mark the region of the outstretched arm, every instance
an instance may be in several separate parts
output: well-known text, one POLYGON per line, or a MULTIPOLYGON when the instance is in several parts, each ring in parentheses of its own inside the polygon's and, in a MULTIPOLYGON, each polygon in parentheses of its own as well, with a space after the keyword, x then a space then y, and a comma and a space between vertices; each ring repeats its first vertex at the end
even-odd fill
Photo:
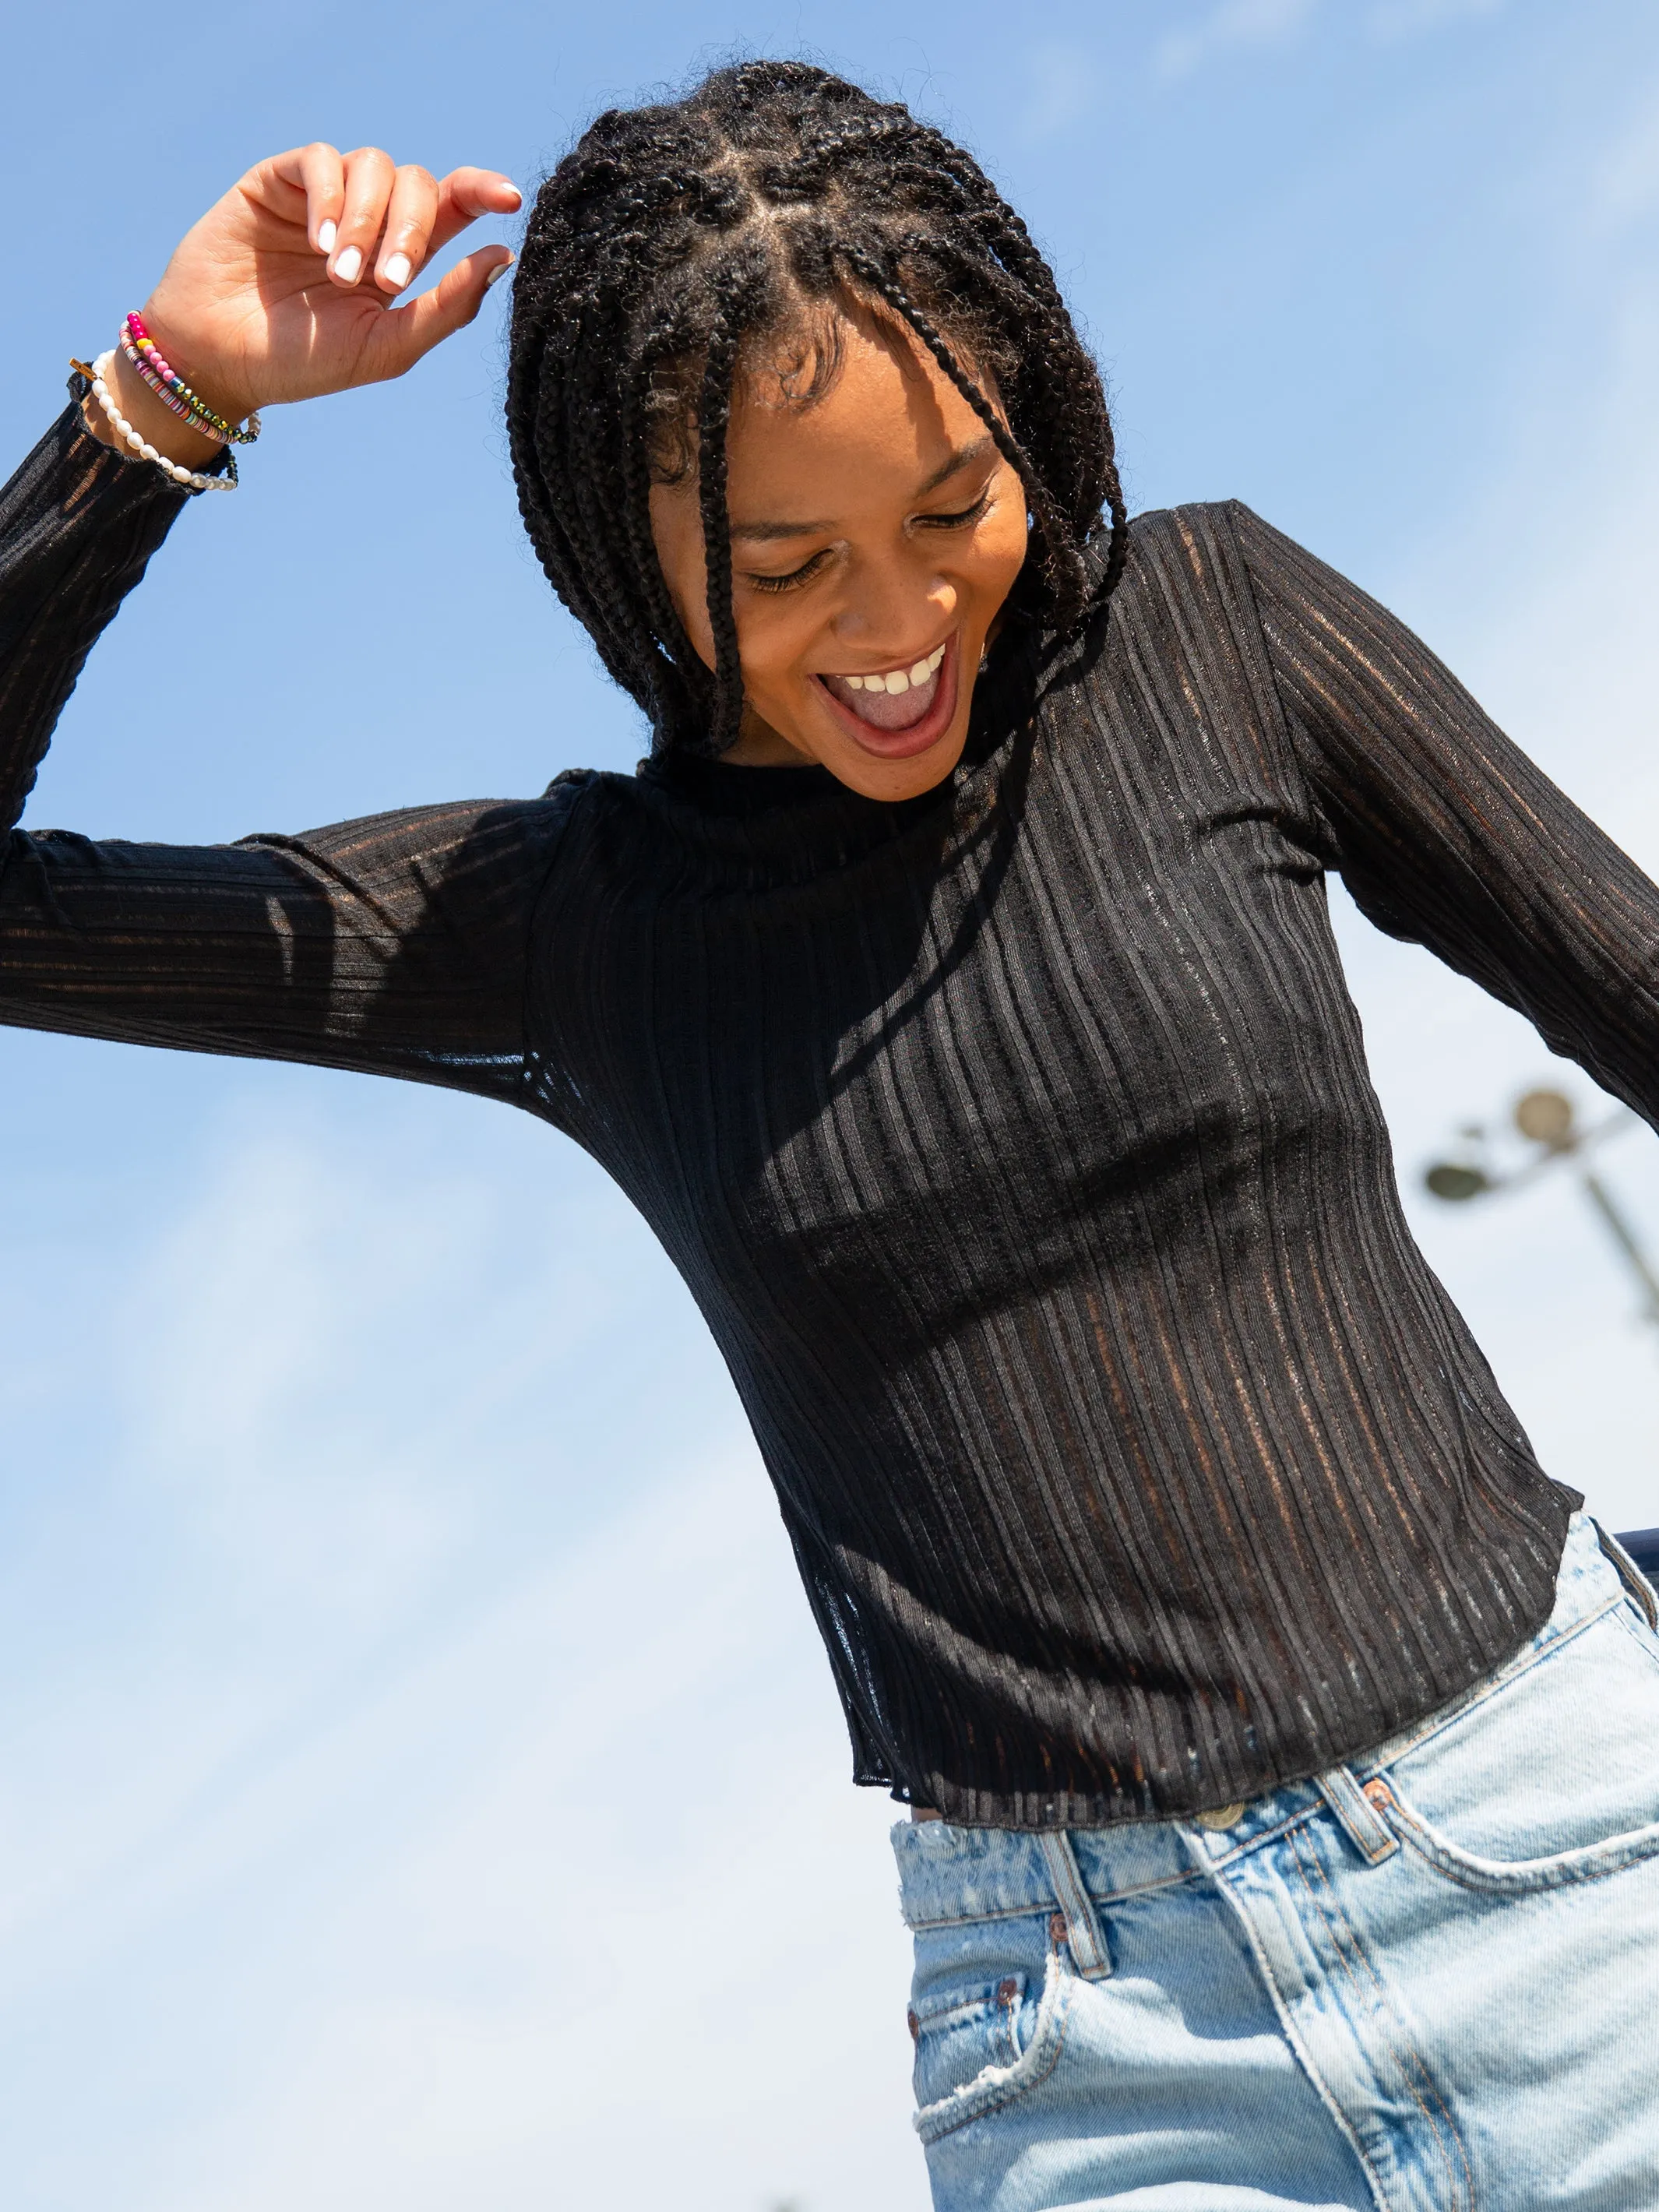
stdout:
POLYGON ((1388 933, 1420 943, 1530 1019, 1553 1049, 1575 1060, 1607 1089, 1659 1124, 1659 888, 1505 736, 1437 659, 1388 611, 1245 508, 1231 508, 1276 685, 1328 837, 1328 856, 1366 915, 1388 933))
POLYGON ((71 407, 0 495, 0 1021, 140 1042, 353 1066, 510 1095, 520 1073, 523 975, 534 904, 580 784, 566 781, 541 800, 419 808, 308 834, 199 848, 133 844, 13 829, 58 714, 88 651, 185 501, 155 468, 126 463, 85 435, 71 407))

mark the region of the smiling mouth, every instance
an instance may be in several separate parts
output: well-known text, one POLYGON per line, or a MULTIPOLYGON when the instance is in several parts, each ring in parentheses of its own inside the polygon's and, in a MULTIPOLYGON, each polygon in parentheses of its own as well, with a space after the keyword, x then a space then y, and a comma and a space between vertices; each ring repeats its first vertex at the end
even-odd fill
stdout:
POLYGON ((842 708, 873 731, 889 733, 904 732, 926 720, 935 704, 948 646, 942 644, 928 655, 912 664, 866 676, 820 674, 818 680, 842 708))

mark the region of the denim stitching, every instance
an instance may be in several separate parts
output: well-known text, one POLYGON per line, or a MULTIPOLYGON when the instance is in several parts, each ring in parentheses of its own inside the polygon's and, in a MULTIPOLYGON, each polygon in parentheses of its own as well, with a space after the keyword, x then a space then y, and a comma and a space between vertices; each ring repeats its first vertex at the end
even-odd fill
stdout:
POLYGON ((1272 2001, 1285 2041, 1298 2060, 1322 2106, 1352 2151, 1379 2212, 1389 2212, 1389 2200, 1382 2179, 1350 2117, 1315 2063, 1292 2006, 1279 1983, 1251 1915, 1231 1883, 1217 1882, 1216 1887, 1236 1915, 1257 1969, 1272 2001))
POLYGON ((1659 1594, 1616 1536, 1596 1522, 1593 1523, 1601 1553, 1613 1567, 1630 1601, 1639 1610, 1650 1630, 1659 1634, 1659 1594))
POLYGON ((1632 1618, 1631 1610, 1626 1610, 1620 1615, 1620 1626, 1636 1644, 1646 1660, 1656 1668, 1659 1669, 1659 1639, 1648 1629, 1644 1620, 1638 1627, 1637 1620, 1632 1618))
MULTIPOLYGON (((988 1923, 1027 1918, 1050 1912, 1058 1907, 1060 1900, 1053 1897, 1023 1905, 920 1920, 903 1914, 904 1924, 914 1933, 969 1927, 988 1923)), ((1097 1911, 1120 1903, 1202 1880, 1201 1871, 1194 1869, 1131 1887, 1097 1895, 1090 1893, 1097 1911)))
POLYGON ((1321 1797, 1279 1822, 1209 1861, 1209 1869, 1216 1873, 1224 1872, 1261 1850, 1263 1847, 1285 1840, 1299 1830, 1305 1829, 1328 1809, 1321 1797))
MULTIPOLYGON (((1393 2030, 1404 2030, 1389 1990, 1356 1929, 1343 1913, 1340 1924, 1352 1942, 1346 1943, 1328 1906, 1316 1894, 1297 1839, 1291 1841, 1290 1853, 1312 1910, 1324 1923, 1333 1952, 1351 1984, 1359 1987, 1353 1959, 1362 1961, 1390 2030, 1383 2037, 1384 2044, 1428 2124, 1449 2172, 1452 2166, 1441 2127, 1425 2100, 1425 2090, 1438 2111, 1462 2169, 1465 2193, 1462 2208, 1474 2206, 1474 2184, 1466 2147, 1425 2060, 1403 2033, 1396 2036, 1393 2030)), ((1321 1882, 1329 1887, 1322 1866, 1317 1867, 1321 1882)), ((1447 2206, 1446 2212, 1463 2212, 1455 2202, 1447 2206)))
MULTIPOLYGON (((927 2148, 963 2126, 1003 2109, 1041 2085, 1054 2070, 1063 2049, 1077 1978, 1062 1966, 1057 1949, 1050 1952, 1051 1967, 1060 1988, 1048 2019, 1049 2047, 1041 2065, 1017 2081, 1007 2079, 976 2089, 973 2083, 916 2112, 912 2124, 927 2148)), ((1040 2014, 1032 2042, 1005 2074, 1012 2075, 1039 2046, 1044 2033, 1040 2014)))
POLYGON ((1401 1838, 1442 1876, 1478 1894, 1518 1899, 1561 1887, 1583 1886, 1632 1869, 1659 1855, 1659 1821, 1600 1842, 1533 1860, 1485 1861, 1443 1838, 1426 1820, 1395 1796, 1391 1805, 1404 1832, 1401 1838))

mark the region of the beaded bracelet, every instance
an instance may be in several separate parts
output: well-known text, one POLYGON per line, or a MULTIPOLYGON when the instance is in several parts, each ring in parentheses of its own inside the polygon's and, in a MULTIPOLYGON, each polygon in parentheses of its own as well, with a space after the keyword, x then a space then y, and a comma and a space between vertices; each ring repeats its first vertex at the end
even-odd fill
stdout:
POLYGON ((196 493, 215 489, 231 490, 239 487, 234 452, 227 454, 228 468, 225 476, 210 476, 173 462, 146 441, 122 416, 106 381, 116 351, 109 349, 89 365, 72 360, 71 366, 89 380, 92 392, 116 433, 137 456, 159 466, 179 487, 196 493))
POLYGON ((210 408, 183 380, 161 356, 137 310, 123 318, 120 339, 121 349, 142 380, 173 413, 223 444, 251 444, 258 438, 261 424, 257 412, 250 416, 246 428, 238 429, 210 408))

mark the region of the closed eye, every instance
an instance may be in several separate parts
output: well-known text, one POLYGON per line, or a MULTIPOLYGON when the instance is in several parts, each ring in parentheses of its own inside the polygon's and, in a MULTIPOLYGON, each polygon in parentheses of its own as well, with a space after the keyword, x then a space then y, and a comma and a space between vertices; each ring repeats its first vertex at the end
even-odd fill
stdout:
MULTIPOLYGON (((799 588, 810 582, 834 556, 834 548, 823 548, 794 570, 780 574, 745 572, 744 581, 756 591, 772 594, 799 588)), ((991 501, 993 486, 988 483, 977 498, 966 508, 941 514, 921 514, 913 518, 919 526, 934 529, 959 529, 971 526, 982 517, 991 501)))
POLYGON ((969 507, 959 511, 917 516, 916 521, 923 526, 948 529, 963 527, 975 522, 983 515, 991 500, 991 486, 988 484, 979 496, 969 507))
POLYGON ((746 573, 744 580, 755 590, 764 592, 779 592, 798 588, 812 579, 833 556, 833 549, 826 547, 813 555, 796 570, 780 574, 746 573))

